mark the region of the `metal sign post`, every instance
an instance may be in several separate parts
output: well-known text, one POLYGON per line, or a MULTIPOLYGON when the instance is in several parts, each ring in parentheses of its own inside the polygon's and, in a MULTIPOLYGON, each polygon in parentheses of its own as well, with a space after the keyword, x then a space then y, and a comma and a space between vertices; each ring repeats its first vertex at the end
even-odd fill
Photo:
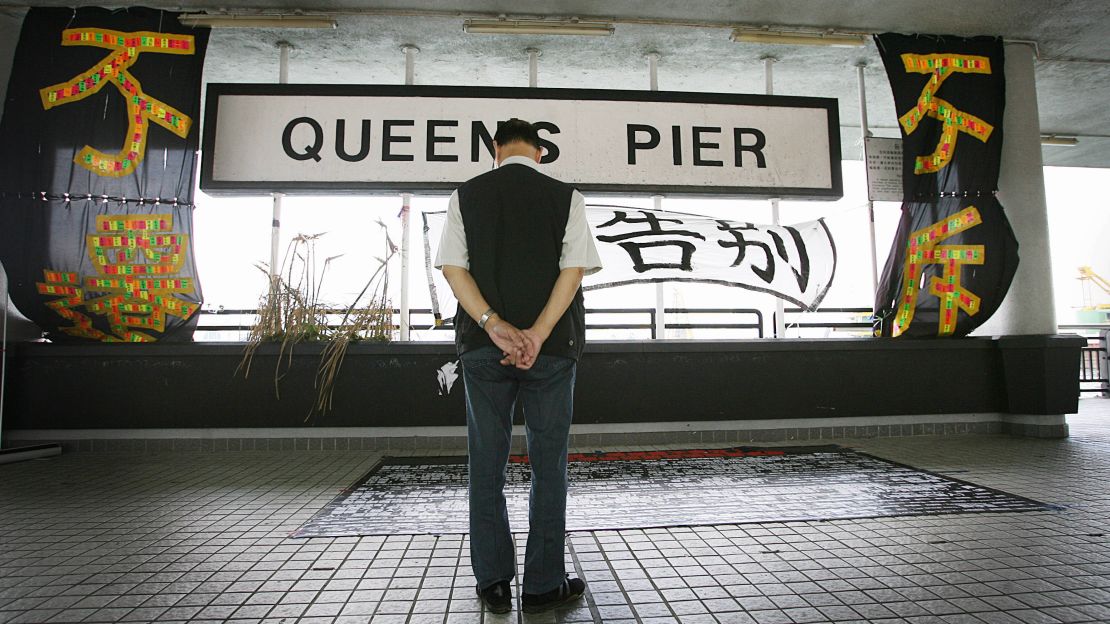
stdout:
MULTIPOLYGON (((269 274, 270 280, 270 298, 275 298, 279 290, 278 286, 280 278, 279 255, 281 228, 282 204, 283 193, 272 193, 272 208, 270 268, 269 274)), ((289 42, 280 41, 276 44, 280 51, 279 64, 279 84, 288 84, 289 72, 289 60, 290 50, 294 47, 289 42)))
MULTIPOLYGON (((656 283, 656 293, 654 334, 656 339, 666 339, 665 298, 665 283, 656 283)), ((649 62, 649 87, 651 91, 658 91, 658 61, 661 57, 660 53, 652 51, 645 55, 649 62)), ((663 195, 652 195, 654 210, 663 210, 663 195)))
MULTIPOLYGON (((784 303, 781 298, 776 298, 776 306, 774 318, 774 338, 785 338, 785 320, 784 316, 785 312, 784 303)), ((765 77, 765 95, 774 95, 773 90, 773 65, 778 59, 772 56, 764 56, 762 59, 764 63, 765 77)), ((772 223, 775 227, 780 225, 780 198, 775 197, 770 199, 772 215, 772 223)))
MULTIPOLYGON (((866 96, 864 71, 867 63, 862 62, 857 65, 857 74, 862 140, 864 153, 862 159, 866 167, 868 161, 867 156, 867 140, 870 134, 868 125, 866 96)), ((867 202, 870 232, 870 248, 871 254, 873 293, 878 293, 878 280, 877 249, 874 204, 869 195, 867 202)))
MULTIPOLYGON (((410 288, 409 279, 410 241, 410 218, 412 193, 402 193, 401 222, 402 226, 401 243, 401 276, 400 311, 399 328, 401 341, 410 341, 410 306, 409 302, 410 288)), ((414 84, 415 76, 415 54, 420 51, 417 46, 410 44, 401 45, 401 50, 405 57, 405 84, 410 86, 414 84)))
POLYGON ((542 53, 538 48, 529 47, 524 50, 529 59, 529 87, 534 88, 538 86, 538 58, 542 53))

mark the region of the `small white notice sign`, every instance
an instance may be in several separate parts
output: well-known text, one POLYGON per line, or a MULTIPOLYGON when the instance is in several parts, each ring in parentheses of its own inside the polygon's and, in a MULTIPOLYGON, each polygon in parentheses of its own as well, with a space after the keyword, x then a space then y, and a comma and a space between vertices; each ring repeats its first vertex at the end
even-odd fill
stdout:
POLYGON ((869 137, 865 139, 865 149, 867 170, 868 196, 870 201, 884 201, 903 202, 903 189, 902 166, 903 161, 902 142, 901 138, 891 138, 869 137))

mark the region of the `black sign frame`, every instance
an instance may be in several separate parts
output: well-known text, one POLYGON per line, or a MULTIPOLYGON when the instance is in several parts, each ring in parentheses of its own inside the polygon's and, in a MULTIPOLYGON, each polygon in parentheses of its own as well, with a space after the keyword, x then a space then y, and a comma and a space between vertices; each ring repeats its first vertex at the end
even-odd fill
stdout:
POLYGON ((756 199, 770 198, 836 200, 843 196, 839 110, 837 98, 665 91, 504 87, 396 85, 235 83, 208 83, 206 93, 201 158, 200 189, 209 195, 318 194, 389 194, 406 192, 436 195, 449 193, 465 180, 454 182, 410 182, 230 181, 213 179, 217 120, 221 96, 297 96, 406 97, 633 101, 824 109, 827 121, 831 187, 826 189, 802 187, 753 187, 610 184, 575 184, 581 191, 596 194, 635 196, 664 195, 681 197, 728 196, 756 199))

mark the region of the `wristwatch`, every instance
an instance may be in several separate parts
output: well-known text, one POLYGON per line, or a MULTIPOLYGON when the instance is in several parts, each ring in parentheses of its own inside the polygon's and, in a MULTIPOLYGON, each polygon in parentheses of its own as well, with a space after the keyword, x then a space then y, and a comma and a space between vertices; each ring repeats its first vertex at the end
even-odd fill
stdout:
POLYGON ((491 308, 484 312, 481 316, 478 321, 479 328, 484 329, 485 325, 491 317, 497 313, 491 308))

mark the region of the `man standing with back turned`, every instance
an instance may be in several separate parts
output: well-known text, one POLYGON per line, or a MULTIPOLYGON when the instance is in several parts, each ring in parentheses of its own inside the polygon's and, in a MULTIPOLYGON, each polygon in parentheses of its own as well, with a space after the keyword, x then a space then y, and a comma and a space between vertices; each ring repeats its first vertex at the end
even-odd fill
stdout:
POLYGON ((532 475, 521 609, 526 613, 543 612, 579 599, 586 589, 584 581, 567 576, 564 563, 568 449, 576 366, 585 342, 584 302, 580 287, 582 277, 602 268, 585 215, 584 199, 577 190, 536 170, 542 154, 536 129, 530 123, 514 118, 500 125, 493 139, 497 169, 469 180, 452 195, 436 262, 460 303, 455 322, 457 348, 461 358, 466 398, 470 491, 470 552, 480 601, 495 614, 511 611, 511 581, 516 575, 515 551, 503 491, 511 440, 513 411, 518 398, 523 407, 532 475))

